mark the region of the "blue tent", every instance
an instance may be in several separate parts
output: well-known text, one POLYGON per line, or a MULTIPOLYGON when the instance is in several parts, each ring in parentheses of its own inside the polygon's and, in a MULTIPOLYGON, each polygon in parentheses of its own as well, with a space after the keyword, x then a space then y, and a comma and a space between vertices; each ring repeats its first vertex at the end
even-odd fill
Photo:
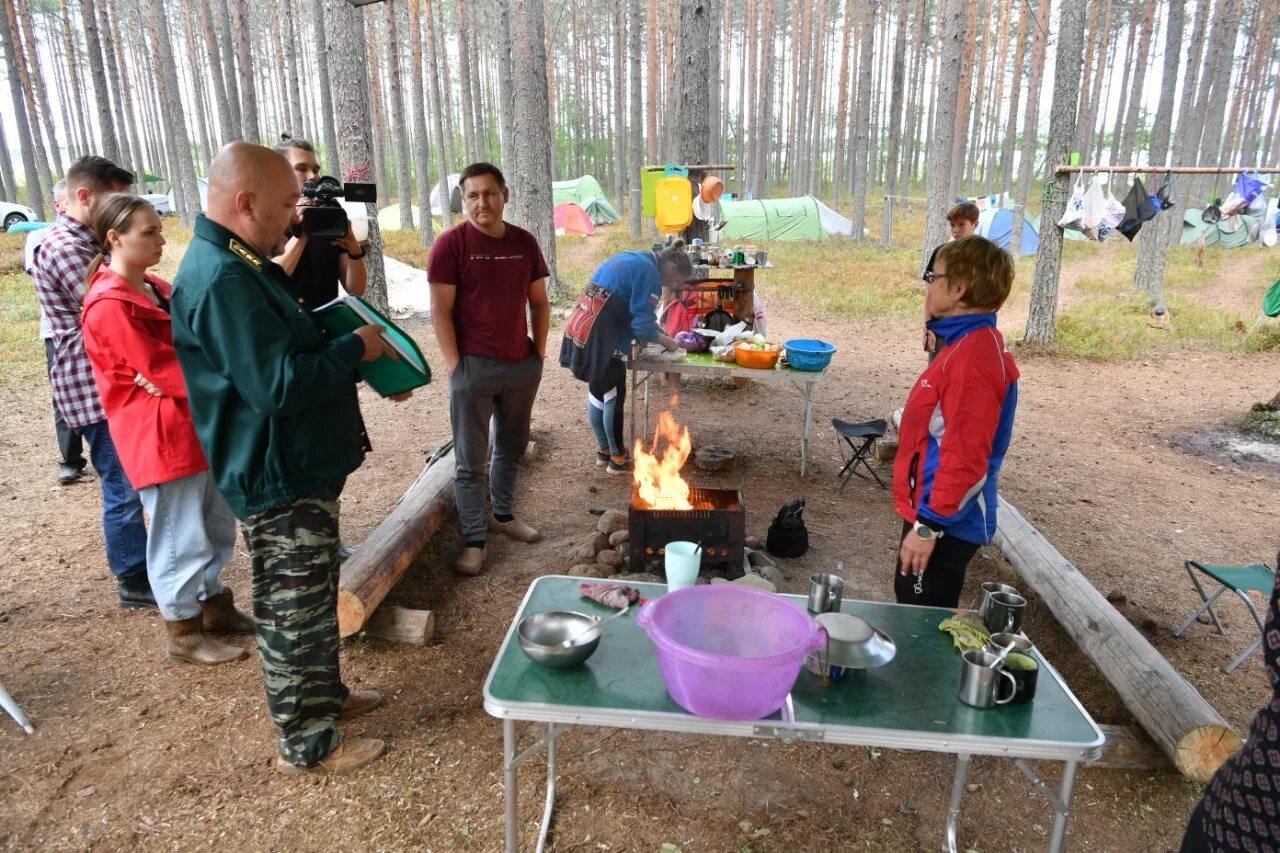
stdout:
MULTIPOLYGON (((995 242, 1003 248, 1009 249, 1013 228, 1015 211, 1004 208, 995 209, 991 208, 980 212, 978 234, 995 242)), ((1037 226, 1029 219, 1024 218, 1021 240, 1020 255, 1034 254, 1038 251, 1039 239, 1037 226)))

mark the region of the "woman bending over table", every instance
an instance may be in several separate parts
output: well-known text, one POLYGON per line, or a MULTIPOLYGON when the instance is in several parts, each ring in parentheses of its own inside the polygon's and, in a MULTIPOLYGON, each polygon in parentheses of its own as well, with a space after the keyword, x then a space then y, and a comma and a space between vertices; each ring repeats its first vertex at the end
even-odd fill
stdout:
POLYGON ((576 378, 588 384, 588 419, 597 443, 596 464, 612 475, 630 472, 631 462, 623 435, 626 388, 626 363, 633 339, 641 343, 656 341, 669 351, 678 348, 673 338, 663 333, 657 321, 657 307, 662 290, 683 286, 692 274, 692 264, 681 240, 659 252, 647 251, 623 252, 608 259, 596 270, 568 320, 560 354, 560 364, 570 369, 576 378))
POLYGON ((904 519, 895 582, 898 603, 957 608, 967 566, 979 547, 992 539, 996 529, 998 473, 1009 444, 1017 399, 1018 369, 998 330, 996 313, 1010 294, 1014 272, 1012 256, 984 237, 969 236, 941 246, 931 271, 925 273, 928 328, 946 343, 911 389, 902 415, 893 489, 896 511, 904 519))
POLYGON ((110 265, 101 265, 102 255, 90 265, 82 322, 85 345, 120 462, 150 518, 147 540, 147 574, 168 634, 167 656, 171 661, 213 665, 241 660, 248 655, 243 647, 218 641, 206 632, 253 634, 254 621, 234 607, 232 592, 220 580, 220 572, 234 554, 237 523, 214 483, 192 421, 184 377, 173 345, 169 303, 171 284, 146 272, 161 260, 165 242, 159 217, 147 200, 121 192, 107 197, 95 207, 92 226, 96 240, 110 256, 110 265))

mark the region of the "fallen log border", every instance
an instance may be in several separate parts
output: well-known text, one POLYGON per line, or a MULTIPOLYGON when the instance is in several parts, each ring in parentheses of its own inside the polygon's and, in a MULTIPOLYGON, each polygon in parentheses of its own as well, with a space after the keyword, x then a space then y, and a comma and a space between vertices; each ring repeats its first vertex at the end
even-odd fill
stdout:
POLYGON ((360 631, 389 591, 407 569, 423 545, 434 533, 454 505, 454 454, 451 446, 447 451, 433 456, 390 514, 344 563, 339 576, 338 605, 339 635, 347 638, 360 631))
POLYGON ((1129 711, 1184 776, 1205 783, 1221 764, 1243 746, 1238 734, 1109 601, 1006 500, 1000 499, 995 543, 1031 589, 1043 599, 1055 617, 1117 693, 1129 711))

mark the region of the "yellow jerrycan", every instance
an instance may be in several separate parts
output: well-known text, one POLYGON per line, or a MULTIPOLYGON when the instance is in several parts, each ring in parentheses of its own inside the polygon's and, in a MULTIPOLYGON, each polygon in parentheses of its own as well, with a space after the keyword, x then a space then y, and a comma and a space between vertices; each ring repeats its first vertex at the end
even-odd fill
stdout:
POLYGON ((692 200, 692 184, 686 176, 669 175, 659 181, 655 190, 656 209, 655 214, 655 224, 657 229, 663 233, 678 234, 685 230, 693 219, 692 200))

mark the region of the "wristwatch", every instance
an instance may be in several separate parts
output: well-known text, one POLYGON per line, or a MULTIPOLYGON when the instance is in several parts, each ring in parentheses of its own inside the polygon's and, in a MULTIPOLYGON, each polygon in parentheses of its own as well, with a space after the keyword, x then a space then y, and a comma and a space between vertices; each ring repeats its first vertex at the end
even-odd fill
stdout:
POLYGON ((918 537, 924 540, 935 540, 940 538, 944 535, 941 530, 927 523, 917 520, 913 525, 912 529, 918 537))

